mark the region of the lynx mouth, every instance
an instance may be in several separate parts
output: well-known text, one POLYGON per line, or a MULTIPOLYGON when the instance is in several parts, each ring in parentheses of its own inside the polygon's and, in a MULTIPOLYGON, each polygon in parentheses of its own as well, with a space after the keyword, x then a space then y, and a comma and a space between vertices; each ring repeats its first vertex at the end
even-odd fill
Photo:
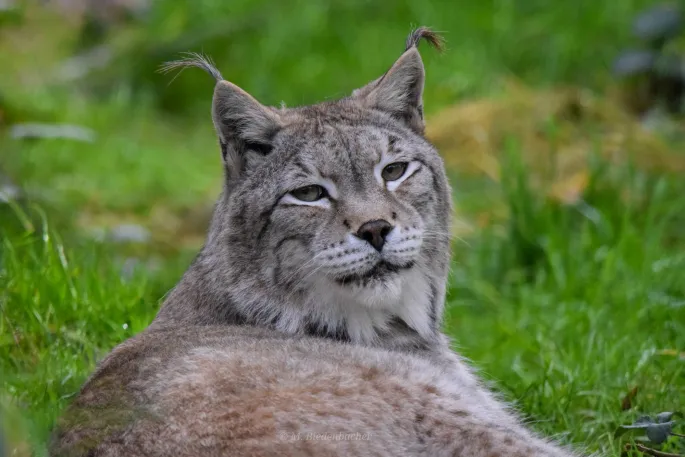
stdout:
POLYGON ((402 265, 392 264, 386 261, 381 261, 369 270, 363 273, 356 273, 338 277, 334 280, 339 284, 345 286, 355 285, 358 286, 365 286, 374 281, 381 281, 389 277, 402 271, 410 269, 414 266, 415 262, 412 261, 402 265))

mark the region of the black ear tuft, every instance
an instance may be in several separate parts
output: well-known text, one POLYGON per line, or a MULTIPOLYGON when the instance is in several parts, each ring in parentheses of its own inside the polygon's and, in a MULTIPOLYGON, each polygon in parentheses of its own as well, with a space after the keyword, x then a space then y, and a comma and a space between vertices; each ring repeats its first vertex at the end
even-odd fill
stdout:
POLYGON ((406 51, 413 47, 418 47, 419 42, 423 39, 429 42, 433 47, 439 51, 444 51, 445 40, 439 33, 434 31, 428 27, 421 26, 411 32, 409 36, 407 37, 405 45, 405 51, 406 51))
POLYGON ((176 61, 167 62, 162 65, 158 71, 165 74, 175 70, 183 71, 185 68, 194 67, 202 69, 214 78, 216 82, 222 81, 223 77, 215 65, 210 57, 199 53, 187 52, 188 53, 183 53, 184 57, 176 61))

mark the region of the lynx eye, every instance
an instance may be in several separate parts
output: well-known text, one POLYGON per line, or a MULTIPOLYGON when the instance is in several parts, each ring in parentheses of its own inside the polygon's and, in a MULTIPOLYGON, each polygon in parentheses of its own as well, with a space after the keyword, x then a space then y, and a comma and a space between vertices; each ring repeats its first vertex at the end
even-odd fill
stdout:
POLYGON ((387 182, 395 181, 403 176, 408 166, 408 162, 396 162, 388 165, 383 169, 381 173, 381 177, 387 182))
POLYGON ((299 188, 292 191, 289 193, 295 198, 304 202, 312 202, 320 200, 328 196, 327 192, 322 186, 318 185, 311 185, 299 188))

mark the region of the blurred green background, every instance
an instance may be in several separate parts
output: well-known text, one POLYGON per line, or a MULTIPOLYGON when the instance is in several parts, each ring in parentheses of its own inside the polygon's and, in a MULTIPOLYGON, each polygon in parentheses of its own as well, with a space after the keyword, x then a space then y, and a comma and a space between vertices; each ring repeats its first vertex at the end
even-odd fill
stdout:
MULTIPOLYGON (((122 340, 144 329, 156 313, 160 299, 174 285, 200 246, 222 178, 220 158, 209 115, 213 81, 202 72, 189 70, 176 77, 155 72, 160 65, 187 50, 210 54, 225 77, 268 104, 300 105, 342 96, 382 74, 403 50, 404 38, 413 26, 427 25, 444 32, 448 50, 443 54, 421 47, 427 73, 425 100, 429 135, 446 158, 456 200, 455 247, 445 326, 457 346, 508 399, 516 404, 537 429, 560 440, 618 456, 626 441, 612 438, 615 429, 641 415, 685 408, 685 124, 681 113, 669 111, 645 89, 645 73, 619 79, 612 70, 621 51, 650 47, 633 35, 633 20, 654 2, 646 0, 552 2, 536 0, 387 1, 107 0, 4 1, 0 1, 0 404, 9 455, 44 455, 51 425, 102 356, 122 340)), ((684 454, 685 443, 674 436, 653 448, 684 454)), ((682 35, 668 43, 669 52, 682 53, 682 35)))

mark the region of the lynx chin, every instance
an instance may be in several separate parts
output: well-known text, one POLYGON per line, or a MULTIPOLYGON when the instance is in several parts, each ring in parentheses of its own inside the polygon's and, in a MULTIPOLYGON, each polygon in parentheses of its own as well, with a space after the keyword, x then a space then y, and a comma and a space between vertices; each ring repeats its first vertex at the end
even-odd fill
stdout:
POLYGON ((142 333, 118 346, 100 364, 56 426, 49 451, 52 456, 127 457, 158 456, 455 456, 459 457, 542 456, 569 457, 577 454, 535 434, 474 375, 469 365, 450 349, 448 339, 440 331, 450 253, 451 194, 440 155, 424 137, 423 105, 424 67, 417 47, 422 38, 439 48, 441 37, 424 26, 410 33, 404 51, 384 75, 339 100, 295 108, 265 106, 224 78, 207 58, 194 54, 165 66, 166 71, 199 66, 216 79, 211 114, 218 137, 225 178, 204 247, 163 304, 154 322, 142 333))

